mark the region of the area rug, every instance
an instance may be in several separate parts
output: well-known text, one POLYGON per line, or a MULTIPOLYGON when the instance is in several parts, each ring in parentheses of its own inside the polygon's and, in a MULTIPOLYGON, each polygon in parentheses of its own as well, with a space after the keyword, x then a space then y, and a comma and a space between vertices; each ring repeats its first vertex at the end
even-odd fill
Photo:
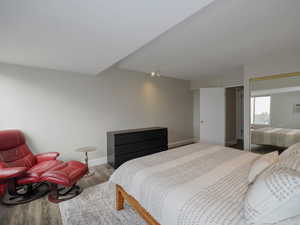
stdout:
POLYGON ((62 217, 63 225, 148 225, 129 205, 125 204, 125 209, 120 211, 116 211, 114 207, 115 205, 115 185, 106 182, 86 189, 77 197, 59 204, 60 211, 62 217))

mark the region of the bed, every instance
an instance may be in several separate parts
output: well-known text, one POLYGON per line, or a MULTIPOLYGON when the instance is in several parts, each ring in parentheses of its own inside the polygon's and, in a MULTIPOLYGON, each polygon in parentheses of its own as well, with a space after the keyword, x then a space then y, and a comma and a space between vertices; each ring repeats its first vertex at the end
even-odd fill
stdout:
POLYGON ((263 145, 268 145, 280 147, 288 147, 296 143, 300 142, 300 129, 291 129, 283 128, 263 127, 265 128, 252 129, 251 132, 251 142, 252 144, 263 145))
POLYGON ((111 177, 110 181, 116 184, 116 206, 117 210, 123 209, 124 200, 127 200, 148 223, 152 225, 194 225, 198 224, 205 225, 245 225, 242 214, 243 202, 248 187, 248 183, 247 179, 249 171, 253 162, 259 155, 252 153, 210 144, 198 143, 151 155, 127 162, 117 169, 111 177))

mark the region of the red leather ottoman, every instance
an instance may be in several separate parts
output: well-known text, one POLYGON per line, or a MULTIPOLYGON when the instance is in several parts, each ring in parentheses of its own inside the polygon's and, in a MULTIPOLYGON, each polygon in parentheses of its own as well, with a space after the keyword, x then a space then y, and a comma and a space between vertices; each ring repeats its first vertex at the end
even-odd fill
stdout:
POLYGON ((54 167, 40 176, 40 182, 45 181, 51 184, 51 191, 48 196, 49 201, 56 203, 72 198, 76 196, 82 192, 81 188, 75 183, 88 172, 87 165, 77 161, 68 161, 70 162, 65 162, 58 165, 54 167))

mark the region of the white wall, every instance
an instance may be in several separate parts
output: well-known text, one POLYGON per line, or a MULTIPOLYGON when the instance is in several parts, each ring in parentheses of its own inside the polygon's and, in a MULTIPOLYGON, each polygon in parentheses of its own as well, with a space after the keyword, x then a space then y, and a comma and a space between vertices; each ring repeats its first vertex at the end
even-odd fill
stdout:
POLYGON ((149 75, 140 73, 124 71, 113 69, 104 72, 101 76, 97 77, 34 68, 0 64, 0 129, 18 128, 24 131, 34 152, 60 151, 63 159, 78 159, 83 157, 78 153, 74 153, 74 149, 88 145, 97 146, 97 152, 90 158, 96 158, 106 156, 106 131, 154 126, 165 126, 169 128, 169 142, 184 140, 193 137, 193 95, 188 82, 180 80, 161 77, 152 79, 149 75))
POLYGON ((260 77, 277 74, 287 73, 300 72, 300 67, 299 56, 289 56, 284 57, 276 58, 271 58, 264 60, 266 61, 254 62, 244 66, 244 94, 245 92, 244 99, 244 116, 245 114, 244 123, 244 145, 245 149, 250 149, 250 92, 250 81, 249 83, 250 78, 260 77))
MULTIPOLYGON (((284 128, 292 128, 299 129, 300 127, 300 113, 295 113, 294 110, 294 104, 300 104, 300 92, 289 92, 287 93, 272 94, 271 97, 271 126, 275 127, 284 128)), ((300 80, 300 76, 298 79, 300 80)))
POLYGON ((200 77, 199 80, 197 80, 191 81, 191 89, 195 90, 200 88, 217 87, 229 87, 242 86, 243 84, 243 71, 239 71, 241 72, 234 74, 230 74, 222 76, 212 76, 208 77, 204 76, 205 77, 200 77))

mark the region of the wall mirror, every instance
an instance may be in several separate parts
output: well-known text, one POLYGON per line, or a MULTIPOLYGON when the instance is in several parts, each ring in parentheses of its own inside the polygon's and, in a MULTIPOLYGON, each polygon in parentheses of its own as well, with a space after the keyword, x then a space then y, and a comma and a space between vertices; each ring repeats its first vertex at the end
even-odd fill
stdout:
POLYGON ((266 153, 274 151, 279 151, 280 153, 292 145, 300 141, 300 73, 295 73, 293 74, 277 75, 253 79, 250 80, 250 98, 251 96, 250 105, 250 134, 251 152, 266 153))

